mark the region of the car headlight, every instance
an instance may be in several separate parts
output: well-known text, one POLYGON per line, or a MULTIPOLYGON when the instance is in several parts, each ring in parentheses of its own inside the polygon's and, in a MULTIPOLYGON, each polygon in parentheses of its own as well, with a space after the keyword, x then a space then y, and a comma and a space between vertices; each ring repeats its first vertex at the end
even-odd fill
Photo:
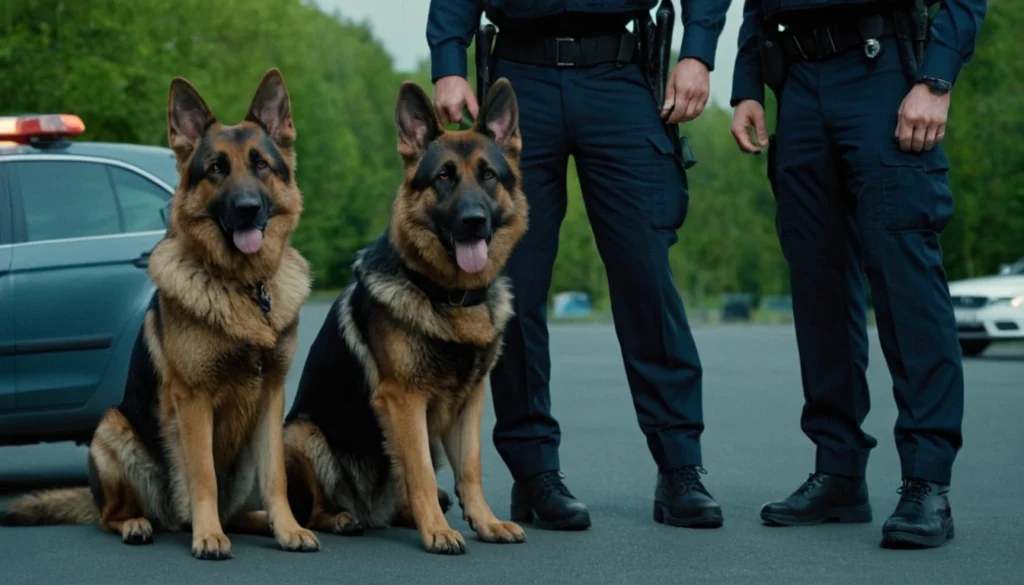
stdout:
POLYGON ((1013 297, 1004 297, 992 299, 989 303, 990 306, 1007 304, 1014 308, 1020 308, 1024 307, 1024 295, 1021 295, 1013 297))

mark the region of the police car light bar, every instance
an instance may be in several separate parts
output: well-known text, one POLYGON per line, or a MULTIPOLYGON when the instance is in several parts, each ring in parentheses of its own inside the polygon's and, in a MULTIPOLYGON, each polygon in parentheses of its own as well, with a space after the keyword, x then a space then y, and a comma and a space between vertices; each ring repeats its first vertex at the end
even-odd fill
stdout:
POLYGON ((35 140, 76 136, 82 134, 85 130, 85 125, 79 116, 66 114, 47 114, 43 115, 29 115, 0 117, 0 142, 12 142, 20 144, 27 144, 35 140))

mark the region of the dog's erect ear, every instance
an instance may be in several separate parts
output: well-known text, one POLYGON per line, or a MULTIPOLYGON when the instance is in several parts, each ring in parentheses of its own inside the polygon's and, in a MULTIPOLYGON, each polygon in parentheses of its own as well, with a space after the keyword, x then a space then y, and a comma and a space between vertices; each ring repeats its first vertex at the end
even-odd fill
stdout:
POLYGON ((400 87, 396 108, 395 119, 398 133, 400 154, 409 154, 417 156, 423 153, 431 142, 444 133, 444 129, 429 98, 423 90, 414 82, 406 81, 400 87))
POLYGON ((169 145, 175 152, 179 159, 184 159, 192 152, 206 128, 216 120, 206 103, 197 90, 185 78, 177 77, 171 81, 168 102, 168 133, 169 145))
POLYGON ((515 93, 510 82, 505 78, 500 78, 494 82, 488 93, 485 102, 482 106, 474 126, 475 130, 491 137, 502 146, 518 151, 520 139, 518 124, 518 107, 515 93))
POLYGON ((290 99, 282 75, 278 69, 272 68, 265 73, 256 91, 244 120, 261 125, 276 145, 283 147, 289 147, 293 144, 296 134, 291 114, 290 99))

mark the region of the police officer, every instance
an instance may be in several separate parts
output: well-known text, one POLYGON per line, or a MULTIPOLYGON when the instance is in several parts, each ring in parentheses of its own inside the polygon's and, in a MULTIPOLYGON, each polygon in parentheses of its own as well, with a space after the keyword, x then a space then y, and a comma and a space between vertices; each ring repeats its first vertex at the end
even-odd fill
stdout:
MULTIPOLYGON (((659 104, 640 67, 636 37, 626 29, 632 19, 653 9, 658 0, 432 0, 427 25, 436 108, 443 122, 458 122, 464 105, 475 119, 479 105, 467 80, 467 49, 483 12, 497 28, 493 51, 493 78, 505 77, 513 84, 519 105, 524 189, 530 203, 529 230, 506 265, 515 297, 515 315, 507 329, 502 357, 490 379, 497 420, 492 439, 513 477, 512 518, 550 530, 586 529, 591 523, 588 508, 567 490, 559 464, 560 426, 550 411, 550 366, 546 308, 561 221, 566 211, 566 175, 568 156, 573 155, 598 249, 607 271, 614 321, 637 417, 659 471, 655 495, 655 520, 679 526, 721 526, 721 509, 701 483, 702 369, 681 300, 673 281, 667 256, 687 213, 689 194, 677 124, 694 119, 704 110, 709 94, 709 77, 729 0, 682 0, 683 34, 680 58, 669 76, 663 104, 659 104)), ((574 408, 590 408, 584 401, 574 408)))
POLYGON ((868 276, 881 344, 891 377, 898 414, 894 431, 903 477, 899 503, 882 528, 882 545, 939 546, 954 535, 948 492, 953 462, 961 446, 964 384, 956 327, 941 256, 940 235, 954 212, 947 159, 941 146, 951 91, 963 66, 971 60, 986 5, 984 0, 944 0, 929 26, 925 3, 842 0, 746 0, 732 89, 733 135, 742 151, 756 154, 768 141, 769 178, 777 201, 776 229, 789 266, 804 397, 801 428, 817 448, 813 474, 790 497, 762 507, 762 520, 773 525, 806 525, 829 521, 869 522, 873 518, 864 477, 868 456, 877 441, 860 428, 870 408, 865 373, 868 351, 863 273, 868 276), (762 110, 765 83, 778 97, 777 131, 769 143, 762 110), (752 142, 746 131, 753 125, 759 144, 752 142))

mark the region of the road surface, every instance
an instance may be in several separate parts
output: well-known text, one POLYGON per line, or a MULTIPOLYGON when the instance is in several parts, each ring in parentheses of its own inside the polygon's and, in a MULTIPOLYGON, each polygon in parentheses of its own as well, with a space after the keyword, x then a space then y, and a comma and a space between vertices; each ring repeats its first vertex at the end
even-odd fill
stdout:
MULTIPOLYGON (((715 327, 698 329, 695 333, 705 368, 705 483, 724 508, 725 526, 717 530, 688 530, 657 525, 650 519, 655 470, 637 425, 611 325, 553 325, 553 409, 563 428, 561 456, 570 489, 590 507, 594 527, 588 532, 556 533, 525 526, 529 540, 520 545, 496 545, 478 542, 455 508, 447 514, 451 524, 466 535, 469 553, 455 558, 423 553, 415 531, 395 529, 355 538, 321 534, 321 552, 311 554, 283 553, 270 538, 231 534, 234 560, 202 563, 189 556, 189 534, 158 534, 152 546, 130 547, 92 526, 0 528, 0 584, 123 583, 154 585, 194 582, 233 585, 330 583, 367 585, 379 583, 596 584, 706 583, 851 584, 1024 583, 1024 426, 1024 349, 992 349, 987 357, 966 362, 967 398, 964 447, 954 470, 952 501, 958 537, 942 550, 892 551, 878 548, 881 525, 898 500, 899 467, 891 431, 896 416, 889 381, 873 330, 869 372, 873 408, 864 427, 880 441, 869 463, 869 486, 875 513, 873 524, 790 528, 762 527, 757 514, 762 503, 791 493, 811 470, 814 451, 797 426, 802 399, 792 327, 715 327)), ((64 481, 82 482, 85 471, 85 448, 55 444, 0 449, 0 508, 21 491, 64 481)), ((484 422, 484 489, 498 516, 508 518, 510 478, 489 440, 494 417, 489 400, 484 422)), ((297 365, 287 384, 291 403, 303 358, 326 312, 326 305, 312 305, 304 309, 297 365)), ((452 476, 446 468, 439 480, 451 490, 452 476)))

